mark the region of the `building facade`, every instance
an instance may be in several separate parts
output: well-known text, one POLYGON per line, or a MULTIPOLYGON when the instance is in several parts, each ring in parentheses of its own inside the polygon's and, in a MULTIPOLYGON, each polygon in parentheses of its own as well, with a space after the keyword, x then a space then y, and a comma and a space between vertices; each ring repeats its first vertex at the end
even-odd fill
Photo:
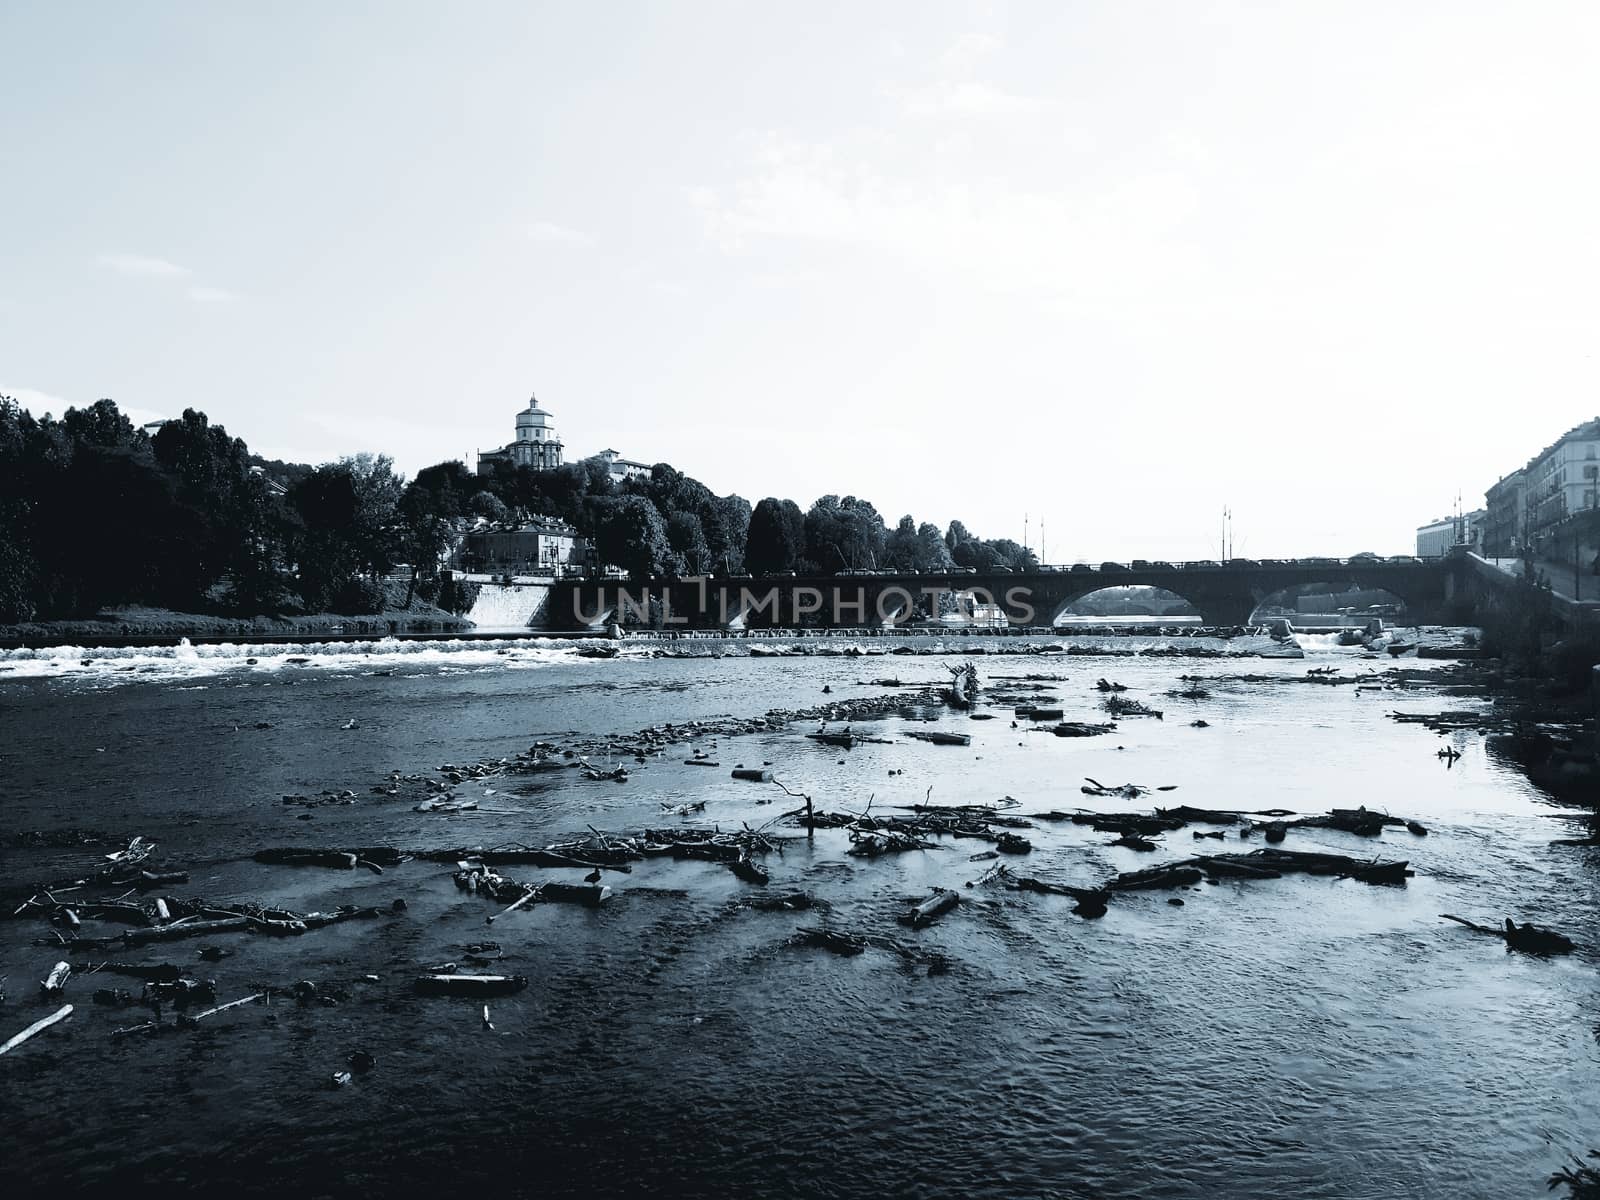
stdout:
POLYGON ((1488 489, 1486 497, 1483 550, 1486 557, 1517 557, 1522 553, 1526 524, 1525 505, 1524 470, 1520 468, 1503 477, 1488 489))
POLYGON ((481 475, 493 469, 495 464, 504 462, 514 466, 526 466, 539 471, 554 469, 562 464, 563 447, 555 427, 552 414, 538 405, 535 397, 530 396, 528 406, 516 415, 515 440, 500 449, 479 453, 477 472, 481 475))
POLYGON ((1524 469, 1524 518, 1529 539, 1536 542, 1554 532, 1556 526, 1580 512, 1600 510, 1600 417, 1571 429, 1529 462, 1524 469))
POLYGON ((1422 558, 1435 558, 1444 556, 1458 546, 1464 546, 1476 553, 1481 553, 1487 514, 1486 510, 1481 509, 1460 516, 1439 519, 1418 528, 1416 532, 1416 556, 1422 558))
POLYGON ((607 448, 593 457, 605 463, 613 480, 619 482, 629 478, 650 478, 652 471, 651 465, 623 458, 617 450, 607 448))
POLYGON ((555 576, 582 569, 588 556, 588 544, 573 528, 559 521, 537 518, 513 527, 493 527, 471 531, 465 537, 458 556, 460 568, 473 573, 555 576))

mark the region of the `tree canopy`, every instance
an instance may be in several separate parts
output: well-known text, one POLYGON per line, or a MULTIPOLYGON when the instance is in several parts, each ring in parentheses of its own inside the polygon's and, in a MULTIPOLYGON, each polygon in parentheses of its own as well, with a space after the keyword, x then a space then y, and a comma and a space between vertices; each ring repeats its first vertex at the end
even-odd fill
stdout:
POLYGON ((366 453, 319 465, 262 460, 203 413, 190 409, 149 436, 108 400, 35 418, 13 400, 0 395, 0 622, 88 615, 107 605, 145 603, 192 611, 267 612, 303 611, 372 612, 384 602, 383 579, 408 563, 411 595, 442 597, 443 572, 473 522, 516 524, 538 517, 566 522, 593 544, 592 566, 614 566, 640 578, 664 574, 833 573, 866 570, 939 571, 953 566, 1029 568, 1037 564, 1032 552, 1007 539, 984 541, 953 520, 945 531, 905 514, 891 531, 873 504, 857 496, 823 495, 804 511, 792 500, 768 496, 754 506, 737 495, 722 496, 667 463, 656 464, 648 474, 617 481, 604 460, 590 459, 543 471, 501 462, 480 476, 456 460, 430 465, 405 482, 386 455, 366 453))

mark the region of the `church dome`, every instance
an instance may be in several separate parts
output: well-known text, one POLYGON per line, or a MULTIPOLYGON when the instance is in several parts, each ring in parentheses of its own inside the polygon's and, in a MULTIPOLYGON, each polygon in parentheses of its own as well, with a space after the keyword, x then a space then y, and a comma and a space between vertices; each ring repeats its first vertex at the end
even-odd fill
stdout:
POLYGON ((535 397, 530 397, 527 407, 517 414, 516 426, 519 431, 527 429, 541 429, 553 431, 554 425, 552 414, 547 410, 539 406, 535 397))

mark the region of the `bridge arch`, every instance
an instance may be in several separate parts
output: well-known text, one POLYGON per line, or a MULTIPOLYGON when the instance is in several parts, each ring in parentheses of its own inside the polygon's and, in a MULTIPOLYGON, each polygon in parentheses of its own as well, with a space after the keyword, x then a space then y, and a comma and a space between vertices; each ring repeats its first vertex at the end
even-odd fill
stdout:
POLYGON ((1174 590, 1151 584, 1124 584, 1102 581, 1100 585, 1058 605, 1051 618, 1050 625, 1078 623, 1139 624, 1160 622, 1183 623, 1199 623, 1201 616, 1198 606, 1174 590))
POLYGON ((1406 620, 1412 617, 1411 607, 1404 596, 1387 588, 1370 585, 1364 586, 1353 581, 1315 582, 1291 584, 1262 595, 1249 618, 1253 624, 1271 617, 1284 617, 1293 622, 1333 621, 1342 618, 1359 625, 1371 617, 1406 620))

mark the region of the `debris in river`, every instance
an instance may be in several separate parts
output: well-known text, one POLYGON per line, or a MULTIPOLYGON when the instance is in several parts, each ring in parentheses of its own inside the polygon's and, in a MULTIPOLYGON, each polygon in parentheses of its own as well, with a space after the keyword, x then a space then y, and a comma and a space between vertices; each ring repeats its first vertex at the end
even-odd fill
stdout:
POLYGON ((1544 955, 1571 953, 1574 948, 1572 940, 1559 932, 1526 923, 1519 926, 1512 918, 1506 918, 1503 929, 1482 925, 1446 912, 1441 917, 1463 925, 1476 932, 1504 939, 1509 949, 1530 953, 1544 955))
POLYGON ((1162 719, 1164 713, 1149 707, 1141 702, 1118 695, 1110 695, 1102 703, 1102 707, 1116 717, 1135 716, 1146 716, 1162 719))
POLYGON ((662 802, 660 805, 663 815, 675 815, 686 817, 694 813, 704 811, 706 807, 706 801, 700 801, 690 802, 674 806, 662 802))
POLYGON ((1121 873, 1106 885, 1108 890, 1135 890, 1183 887, 1199 882, 1204 873, 1199 869, 1184 863, 1169 863, 1138 871, 1121 873))
POLYGON ((70 1016, 74 1010, 73 1004, 65 1004, 54 1013, 33 1023, 0 1045, 0 1055, 4 1055, 27 1041, 39 1033, 70 1016))
POLYGON ((982 686, 982 681, 978 666, 969 660, 958 667, 950 667, 952 678, 947 694, 948 701, 957 708, 970 709, 976 705, 982 686))
POLYGON ((367 847, 348 850, 310 847, 282 847, 258 850, 253 857, 257 862, 276 865, 319 866, 347 869, 363 866, 378 874, 382 874, 382 867, 398 865, 409 860, 410 856, 391 847, 367 847))
POLYGON ((922 927, 959 904, 960 896, 958 892, 948 889, 936 888, 930 897, 913 906, 909 912, 902 914, 897 918, 900 923, 915 928, 922 927))
POLYGON ((1156 843, 1141 836, 1129 833, 1121 835, 1109 844, 1116 846, 1120 846, 1142 852, 1150 852, 1158 848, 1156 843))
POLYGON ((770 876, 766 868, 746 855, 728 864, 730 870, 738 877, 746 882, 762 886, 768 884, 770 876))
POLYGON ((419 994, 428 995, 458 996, 462 995, 479 997, 515 994, 528 986, 528 978, 521 975, 510 975, 425 974, 416 978, 414 988, 419 994))
POLYGON ((65 961, 58 961, 40 984, 41 994, 44 999, 55 999, 60 997, 72 972, 71 965, 65 961))
POLYGON ((909 731, 907 736, 937 745, 970 746, 971 742, 971 735, 937 731, 909 731))
POLYGON ((1073 721, 1064 721, 1054 726, 1052 731, 1056 737, 1086 737, 1097 736, 1113 732, 1117 729, 1115 723, 1106 723, 1102 724, 1073 721))
POLYGON ((611 895, 611 889, 603 885, 571 884, 554 881, 533 885, 512 880, 500 875, 483 863, 468 864, 454 872, 453 878, 457 888, 486 896, 500 903, 512 902, 508 912, 527 903, 538 902, 569 902, 596 907, 611 895))
POLYGON ((791 939, 791 944, 820 948, 842 956, 857 956, 864 952, 868 944, 867 939, 862 936, 819 928, 804 927, 797 930, 791 939))

